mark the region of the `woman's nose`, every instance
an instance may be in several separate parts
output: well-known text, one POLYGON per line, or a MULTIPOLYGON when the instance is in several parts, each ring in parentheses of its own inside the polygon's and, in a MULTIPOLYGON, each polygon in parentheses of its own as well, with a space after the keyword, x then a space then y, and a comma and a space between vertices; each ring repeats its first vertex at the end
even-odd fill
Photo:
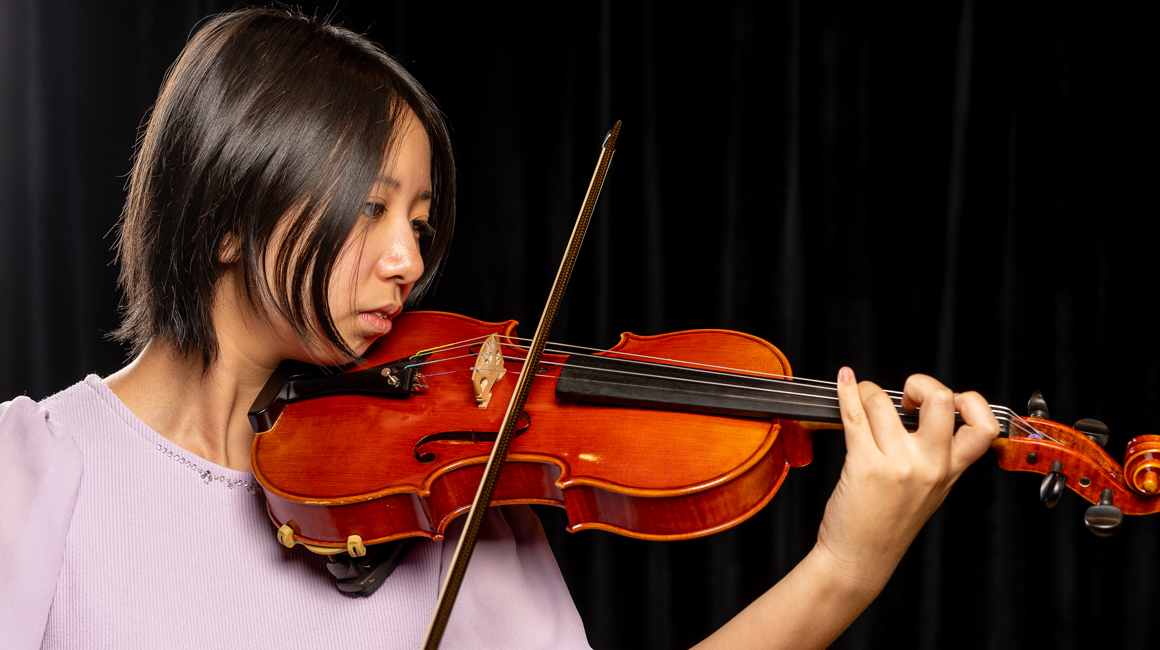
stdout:
POLYGON ((385 235, 382 252, 376 263, 376 272, 384 280, 396 280, 406 284, 412 284, 420 278, 424 267, 419 245, 409 220, 402 218, 392 219, 385 235))

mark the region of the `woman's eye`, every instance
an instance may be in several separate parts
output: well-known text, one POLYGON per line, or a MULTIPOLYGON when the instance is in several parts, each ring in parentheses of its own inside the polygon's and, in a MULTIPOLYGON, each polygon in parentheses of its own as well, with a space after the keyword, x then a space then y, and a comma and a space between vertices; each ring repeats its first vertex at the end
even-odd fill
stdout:
POLYGON ((435 230, 426 219, 415 219, 410 222, 412 228, 416 235, 422 238, 430 238, 434 236, 435 230))
POLYGON ((425 258, 430 249, 436 231, 426 219, 415 219, 410 222, 413 231, 420 248, 421 253, 425 258))
POLYGON ((364 205, 363 214, 369 218, 374 219, 380 218, 385 214, 386 210, 384 204, 369 202, 364 205))

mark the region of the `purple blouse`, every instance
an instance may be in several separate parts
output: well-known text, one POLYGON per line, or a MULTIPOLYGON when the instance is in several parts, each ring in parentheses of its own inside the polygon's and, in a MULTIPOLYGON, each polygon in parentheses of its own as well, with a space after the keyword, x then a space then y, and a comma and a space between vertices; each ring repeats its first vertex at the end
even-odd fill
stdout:
MULTIPOLYGON (((346 598, 336 588, 323 559, 302 548, 288 549, 278 544, 259 491, 247 489, 254 476, 210 463, 175 446, 139 420, 95 375, 39 403, 23 397, 0 405, 0 624, 0 647, 8 649, 55 648, 419 648, 463 519, 448 532, 448 542, 421 541, 415 544, 387 582, 369 598, 346 598)), ((442 644, 446 648, 588 648, 584 629, 536 516, 526 507, 491 508, 442 644)))

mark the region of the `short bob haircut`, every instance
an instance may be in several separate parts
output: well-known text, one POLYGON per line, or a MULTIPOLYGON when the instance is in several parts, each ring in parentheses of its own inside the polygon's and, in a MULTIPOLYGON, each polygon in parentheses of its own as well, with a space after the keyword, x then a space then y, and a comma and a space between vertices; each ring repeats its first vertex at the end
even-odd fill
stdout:
POLYGON ((424 252, 425 270, 409 298, 412 303, 431 285, 449 244, 454 222, 455 170, 448 130, 434 101, 410 74, 375 43, 347 29, 283 8, 254 8, 213 16, 194 34, 167 75, 138 144, 117 242, 124 296, 122 324, 112 337, 130 343, 135 354, 152 340, 163 341, 182 357, 199 356, 206 371, 217 357, 219 346, 212 319, 213 289, 229 263, 240 263, 245 293, 258 313, 285 317, 312 355, 332 347, 351 361, 357 357, 342 338, 329 312, 328 291, 337 257, 358 228, 366 199, 411 110, 425 128, 430 143, 433 199, 429 219, 436 233, 424 252), (273 255, 272 278, 266 279, 267 255, 273 255), (291 245, 270 246, 276 233, 291 245), (222 262, 222 251, 229 251, 233 259, 222 262))

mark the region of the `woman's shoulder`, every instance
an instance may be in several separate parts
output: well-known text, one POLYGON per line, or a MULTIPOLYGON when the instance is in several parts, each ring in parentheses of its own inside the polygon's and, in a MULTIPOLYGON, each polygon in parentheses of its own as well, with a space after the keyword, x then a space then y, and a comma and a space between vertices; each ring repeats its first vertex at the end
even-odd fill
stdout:
POLYGON ((38 403, 23 395, 0 405, 0 493, 13 496, 7 503, 16 507, 22 500, 27 505, 35 500, 56 504, 72 504, 83 466, 83 455, 76 441, 73 427, 69 426, 58 413, 77 401, 76 395, 85 386, 82 382, 38 403))
POLYGON ((67 447, 81 445, 94 434, 119 425, 123 425, 137 420, 97 375, 89 375, 85 379, 38 402, 22 396, 0 404, 0 444, 13 445, 67 447))
POLYGON ((82 382, 38 403, 23 395, 0 405, 0 459, 4 459, 0 474, 0 487, 5 494, 20 494, 35 485, 44 484, 49 477, 52 483, 72 485, 75 493, 75 480, 60 480, 71 475, 78 476, 82 465, 82 458, 72 430, 56 413, 58 406, 67 411, 70 404, 77 401, 75 394, 84 386, 82 382), (9 492, 18 488, 17 482, 25 483, 26 490, 9 492))
POLYGON ((11 459, 51 449, 57 452, 75 446, 70 431, 52 416, 53 400, 70 392, 75 392, 75 386, 40 402, 34 401, 26 396, 19 396, 12 400, 0 403, 0 449, 6 451, 0 457, 11 459), (23 449, 23 453, 16 455, 12 453, 23 449))
POLYGON ((69 424, 78 419, 83 420, 98 413, 107 412, 111 406, 110 402, 118 402, 99 376, 89 375, 85 379, 38 402, 39 406, 46 411, 51 421, 62 424, 69 424))
POLYGON ((54 592, 67 532, 76 501, 83 468, 83 456, 69 428, 54 420, 52 399, 38 403, 25 396, 0 404, 0 492, 4 497, 0 502, 0 574, 6 577, 0 586, 0 637, 11 641, 11 647, 38 647, 54 592))
MULTIPOLYGON (((29 423, 40 420, 50 420, 50 414, 54 415, 58 412, 71 410, 87 403, 91 404, 96 401, 101 401, 100 388, 108 391, 100 377, 90 374, 85 379, 39 401, 35 401, 25 396, 19 396, 7 401, 0 402, 0 418, 18 418, 29 423)), ((9 426, 15 424, 17 420, 8 421, 9 426)))
POLYGON ((42 405, 25 396, 19 396, 11 400, 0 403, 0 431, 6 434, 10 431, 30 431, 47 428, 48 413, 42 405))

